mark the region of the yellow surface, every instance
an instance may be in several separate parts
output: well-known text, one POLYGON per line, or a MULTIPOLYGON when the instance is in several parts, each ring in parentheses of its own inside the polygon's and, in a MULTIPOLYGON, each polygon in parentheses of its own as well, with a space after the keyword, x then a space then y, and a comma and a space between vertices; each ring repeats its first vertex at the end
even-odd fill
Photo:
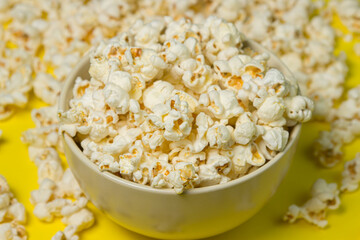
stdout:
MULTIPOLYGON (((325 239, 360 239, 360 190, 356 192, 342 195, 341 199, 342 203, 339 209, 335 211, 329 211, 328 217, 329 227, 323 230, 302 221, 292 225, 281 222, 282 215, 286 212, 288 206, 293 203, 302 204, 308 197, 309 191, 314 181, 320 177, 330 181, 339 182, 341 177, 342 163, 332 169, 322 169, 315 161, 311 154, 311 148, 320 130, 329 128, 326 124, 318 123, 309 123, 304 126, 295 158, 288 174, 276 194, 264 208, 254 217, 244 224, 231 231, 209 239, 215 240, 220 239, 325 239)), ((28 216, 27 230, 30 240, 49 240, 58 230, 62 230, 64 226, 59 219, 52 223, 42 223, 32 215, 33 207, 29 200, 31 190, 38 189, 36 167, 28 158, 27 148, 20 140, 21 133, 34 126, 30 116, 31 109, 46 105, 33 97, 26 109, 17 111, 14 117, 0 123, 0 127, 3 131, 3 138, 0 142, 0 173, 6 177, 15 195, 26 207, 28 216)), ((131 232, 115 224, 92 205, 89 205, 96 215, 96 225, 80 234, 81 240, 115 239, 134 240, 147 238, 131 232)), ((350 70, 346 85, 348 89, 360 83, 360 57, 353 54, 353 44, 360 41, 358 35, 350 44, 343 41, 338 42, 336 52, 342 50, 347 53, 350 70)), ((360 148, 360 139, 345 148, 345 160, 351 160, 360 148)), ((335 25, 343 30, 338 20, 335 25)))

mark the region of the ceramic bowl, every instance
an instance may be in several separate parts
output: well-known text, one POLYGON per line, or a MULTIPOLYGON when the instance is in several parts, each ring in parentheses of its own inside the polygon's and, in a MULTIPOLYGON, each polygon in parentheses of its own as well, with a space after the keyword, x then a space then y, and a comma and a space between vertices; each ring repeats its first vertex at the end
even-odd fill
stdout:
MULTIPOLYGON (((152 237, 166 239, 191 239, 208 237, 222 233, 238 226, 256 214, 269 200, 273 196, 289 167, 296 148, 301 128, 300 124, 292 129, 288 143, 284 151, 278 154, 270 161, 260 168, 249 174, 227 183, 188 190, 179 196, 171 189, 156 189, 126 180, 107 172, 100 172, 97 166, 86 157, 73 139, 68 134, 62 134, 66 158, 71 169, 83 190, 92 202, 109 217, 120 225, 137 233, 152 237)), ((88 54, 77 65, 67 79, 61 94, 59 105, 59 109, 64 111, 69 108, 69 101, 72 97, 72 90, 76 77, 90 78, 88 72, 90 63, 88 54)), ((270 54, 269 66, 278 68, 289 79, 294 79, 290 71, 278 58, 255 42, 248 40, 244 44, 258 52, 266 52, 270 54)))

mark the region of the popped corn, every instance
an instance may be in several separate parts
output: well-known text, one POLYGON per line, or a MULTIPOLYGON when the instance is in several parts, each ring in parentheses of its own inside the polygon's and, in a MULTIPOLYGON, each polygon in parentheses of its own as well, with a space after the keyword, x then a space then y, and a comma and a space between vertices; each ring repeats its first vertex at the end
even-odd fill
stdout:
POLYGON ((360 43, 356 43, 355 45, 354 43, 354 51, 356 55, 360 57, 360 43))
MULTIPOLYGON (((322 1, 250 1, 218 0, 205 2, 196 0, 177 1, 171 0, 155 1, 151 0, 129 1, 99 1, 95 0, 85 1, 37 1, 1 1, 0 6, 0 21, 6 31, 0 26, 0 53, 7 54, 11 60, 16 54, 6 46, 10 43, 17 47, 19 54, 28 56, 25 60, 21 60, 21 65, 32 66, 24 71, 20 71, 23 77, 21 81, 8 75, 0 81, 4 83, 0 86, 0 118, 9 117, 17 108, 25 106, 28 100, 28 93, 33 86, 36 95, 46 102, 55 104, 63 81, 82 55, 91 45, 100 42, 104 38, 112 37, 139 18, 152 19, 162 15, 168 15, 178 19, 185 17, 197 23, 204 22, 207 15, 216 15, 234 23, 236 27, 249 36, 271 49, 286 62, 299 80, 302 92, 316 102, 314 115, 321 119, 327 118, 335 100, 342 95, 344 79, 347 71, 344 56, 336 57, 333 53, 335 35, 327 16, 328 10, 322 11, 322 1), (49 73, 49 68, 52 75, 41 79, 41 75, 49 73), (31 73, 36 72, 37 78, 33 79, 31 73), (2 86, 12 86, 4 91, 2 86), (40 56, 43 51, 45 56, 40 56)), ((182 83, 197 94, 204 93, 214 78, 200 53, 194 62, 192 58, 182 62, 173 68, 173 75, 182 78, 182 83)), ((147 114, 134 99, 138 99, 143 89, 137 88, 132 95, 139 96, 130 99, 128 122, 149 131, 141 140, 153 150, 162 146, 164 142, 160 130, 149 130, 154 127, 147 120, 147 114)), ((355 0, 332 0, 328 6, 338 13, 343 22, 354 32, 359 32, 359 3, 355 0)), ((136 44, 155 50, 159 47, 158 40, 162 28, 161 21, 146 25, 141 20, 133 30, 139 33, 135 40, 136 44)), ((191 129, 189 136, 182 140, 188 149, 200 153, 208 144, 206 133, 208 128, 214 124, 210 116, 206 115, 206 120, 201 120, 195 129, 191 129), (206 121, 207 126, 199 126, 206 121)), ((54 126, 50 129, 31 131, 26 134, 25 141, 39 147, 60 145, 55 136, 58 127, 54 126)), ((263 135, 261 126, 256 125, 256 133, 242 133, 240 128, 232 132, 239 135, 237 144, 263 135)), ((341 144, 334 143, 324 137, 324 146, 335 159, 341 157, 341 144)), ((234 89, 242 87, 242 81, 235 76, 231 76, 223 83, 226 87, 234 89)), ((142 77, 152 78, 165 64, 158 58, 154 58, 158 63, 156 68, 147 69, 142 77)), ((217 54, 217 61, 226 60, 238 54, 236 47, 217 54)), ((271 158, 276 153, 268 150, 265 141, 261 141, 256 148, 267 158, 271 158)), ((68 126, 67 132, 88 134, 89 127, 85 126, 80 127, 68 126)), ((207 57, 213 59, 216 52, 221 50, 216 46, 209 44, 207 57)), ((300 105, 295 108, 292 117, 308 116, 300 105)), ((173 23, 171 36, 182 37, 175 34, 183 28, 182 24, 173 23)), ((199 49, 192 38, 185 43, 188 48, 199 49)), ((241 161, 237 168, 247 172, 248 164, 241 161)), ((6 65, 3 70, 13 72, 19 68, 6 65)), ((111 112, 105 116, 111 116, 114 123, 118 121, 115 114, 111 112)), ((337 133, 331 133, 331 139, 337 138, 337 133)), ((66 239, 73 235, 65 231, 66 239)), ((296 122, 288 120, 287 126, 296 122)), ((259 96, 261 100, 257 101, 262 104, 263 97, 259 96)), ((347 128, 346 135, 351 135, 347 128)), ((217 44, 217 39, 211 42, 217 44)), ((15 71, 14 75, 21 76, 15 71)))
POLYGON ((38 171, 38 179, 39 189, 32 191, 30 200, 34 207, 34 215, 42 221, 51 222, 57 217, 62 217, 63 224, 67 225, 64 231, 56 234, 53 239, 78 239, 77 233, 92 226, 94 222, 93 214, 86 207, 88 201, 76 181, 69 168, 65 170, 62 165, 60 157, 57 151, 62 151, 62 147, 59 134, 58 135, 59 128, 56 105, 38 109, 34 109, 31 113, 31 117, 35 123, 36 127, 23 133, 22 137, 22 141, 30 146, 28 148, 30 159, 36 164, 38 171))
POLYGON ((328 119, 331 123, 331 127, 330 131, 321 131, 319 137, 316 142, 314 154, 320 162, 322 164, 327 167, 332 167, 341 161, 343 153, 342 152, 342 147, 346 144, 348 144, 353 141, 356 137, 360 135, 360 121, 359 117, 360 109, 360 86, 356 86, 358 87, 353 88, 348 91, 347 98, 346 100, 342 102, 338 108, 332 110, 328 116, 328 119))
POLYGON ((344 167, 344 171, 342 173, 342 181, 340 190, 343 191, 347 191, 351 192, 357 190, 359 186, 360 180, 360 153, 358 153, 354 159, 345 163, 344 167))
POLYGON ((311 191, 311 197, 303 206, 291 205, 288 210, 288 211, 284 216, 284 220, 290 223, 294 223, 298 219, 303 219, 310 223, 315 225, 321 228, 325 228, 328 224, 328 222, 326 219, 326 214, 328 209, 333 210, 338 208, 340 204, 339 191, 336 183, 328 183, 323 179, 318 179, 314 184, 311 191))
POLYGON ((11 191, 9 186, 5 178, 0 174, 0 239, 26 240, 27 238, 25 227, 22 225, 26 223, 26 214, 24 206, 16 199, 11 191))
POLYGON ((330 6, 339 16, 341 20, 349 30, 355 33, 360 33, 360 5, 359 1, 355 0, 341 0, 343 1, 335 0, 331 0, 330 2, 330 6))
POLYGON ((148 22, 137 21, 130 29, 105 42, 101 42, 90 54, 90 80, 77 78, 73 91, 74 97, 70 101, 70 110, 59 112, 61 124, 59 129, 69 134, 79 142, 85 155, 103 171, 108 171, 119 174, 123 178, 158 188, 172 188, 179 194, 188 189, 227 182, 244 175, 263 165, 284 149, 288 141, 291 128, 298 123, 310 120, 314 106, 311 100, 300 95, 296 84, 289 80, 279 71, 268 65, 269 54, 259 54, 243 47, 244 35, 236 29, 234 25, 213 16, 206 19, 204 24, 195 24, 186 19, 174 20, 168 17, 161 18, 148 22), (146 39, 147 34, 154 34, 153 40, 146 39))

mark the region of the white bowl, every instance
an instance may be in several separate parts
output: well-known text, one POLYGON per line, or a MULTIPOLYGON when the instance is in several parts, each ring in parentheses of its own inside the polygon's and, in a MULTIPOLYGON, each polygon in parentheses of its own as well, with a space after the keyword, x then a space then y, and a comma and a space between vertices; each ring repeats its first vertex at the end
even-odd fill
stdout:
MULTIPOLYGON (((209 237, 232 229, 249 219, 259 211, 276 191, 288 169, 295 151, 301 128, 300 123, 291 130, 289 141, 284 151, 280 153, 262 167, 247 175, 223 184, 188 190, 179 196, 171 189, 156 189, 126 180, 108 172, 100 172, 97 166, 86 157, 72 138, 68 134, 63 134, 63 139, 66 157, 70 167, 81 187, 92 202, 108 216, 122 226, 135 232, 151 237, 167 239, 188 239, 209 237)), ((77 76, 89 79, 89 55, 86 55, 79 63, 69 76, 62 91, 58 108, 63 111, 69 108, 69 101, 72 97, 72 89, 77 76)), ((274 55, 253 41, 247 40, 245 44, 258 52, 268 52, 270 56, 269 66, 278 68, 289 79, 295 80, 291 73, 283 63, 274 55)))

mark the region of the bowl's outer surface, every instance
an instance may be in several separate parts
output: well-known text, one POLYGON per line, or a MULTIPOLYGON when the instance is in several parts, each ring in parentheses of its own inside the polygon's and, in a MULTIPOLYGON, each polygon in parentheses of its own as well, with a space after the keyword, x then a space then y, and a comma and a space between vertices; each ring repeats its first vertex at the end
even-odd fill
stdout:
MULTIPOLYGON (((110 173, 101 173, 95 165, 84 156, 71 137, 66 134, 63 135, 65 153, 69 166, 85 193, 96 206, 105 212, 108 216, 119 224, 131 230, 147 236, 166 239, 182 239, 201 238, 215 235, 231 229, 246 221, 261 209, 274 193, 287 171, 296 148, 301 126, 297 125, 292 131, 289 142, 284 152, 279 154, 271 161, 249 175, 225 184, 197 189, 190 190, 181 195, 177 195, 171 190, 164 190, 154 189, 124 180, 110 173)), ((89 57, 87 54, 70 75, 61 94, 60 105, 60 110, 67 110, 69 101, 72 97, 72 87, 77 76, 88 78, 89 57)), ((270 54, 270 66, 277 67, 288 77, 292 77, 290 72, 277 58, 270 54)), ((248 40, 247 44, 260 53, 265 51, 262 47, 248 40)))

